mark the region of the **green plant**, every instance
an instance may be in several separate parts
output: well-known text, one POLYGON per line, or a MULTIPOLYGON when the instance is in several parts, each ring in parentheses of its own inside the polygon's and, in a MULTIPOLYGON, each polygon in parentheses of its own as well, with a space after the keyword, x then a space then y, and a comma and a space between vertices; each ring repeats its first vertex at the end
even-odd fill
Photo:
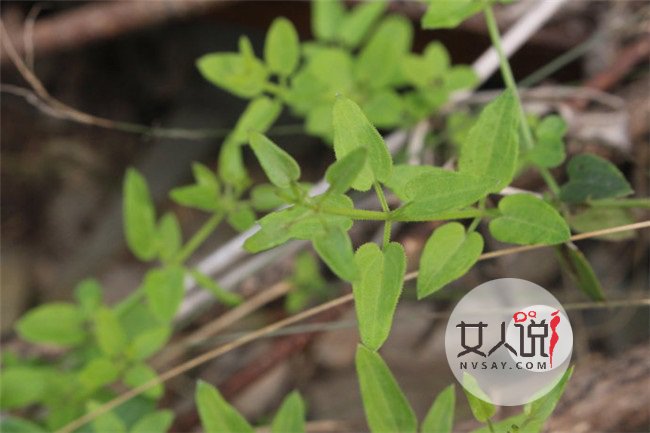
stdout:
MULTIPOLYGON (((267 34, 263 61, 255 56, 248 38, 241 38, 238 53, 212 53, 198 59, 197 67, 209 82, 251 101, 222 145, 216 171, 198 163, 192 166, 195 183, 172 190, 169 197, 177 204, 206 212, 208 220, 185 243, 176 217, 169 212, 158 219, 144 177, 131 168, 124 179, 124 226, 128 247, 139 260, 156 263, 135 292, 113 307, 103 303, 101 286, 91 279, 78 284, 75 303, 47 303, 27 313, 15 326, 19 335, 28 342, 65 349, 55 362, 18 358, 9 353, 3 354, 2 409, 41 407, 36 423, 13 417, 2 421, 5 431, 41 431, 58 429, 116 396, 115 383, 132 389, 153 380, 157 373, 145 362, 170 340, 173 319, 184 297, 184 280, 190 277, 228 307, 243 300, 184 263, 223 221, 242 232, 259 222, 259 229, 244 244, 251 253, 270 249, 293 239, 309 240, 317 254, 336 276, 352 284, 361 339, 356 362, 368 425, 373 432, 418 430, 417 418, 378 352, 389 334, 404 280, 406 264, 405 249, 391 238, 393 222, 446 221, 431 234, 420 260, 417 297, 425 298, 466 273, 483 253, 484 239, 476 229, 484 220, 492 237, 505 243, 557 245, 559 260, 591 299, 602 300, 605 296, 586 258, 569 240, 571 231, 593 230, 629 220, 628 207, 649 207, 648 199, 625 199, 633 190, 615 165, 594 155, 577 155, 568 164, 569 181, 560 187, 549 171, 565 162, 565 123, 555 114, 538 119, 525 115, 488 0, 432 1, 423 21, 425 28, 453 27, 472 14, 483 10, 493 44, 499 53, 506 90, 474 116, 450 116, 448 134, 458 161, 454 170, 424 165, 410 165, 391 155, 377 128, 411 127, 447 103, 452 92, 473 87, 478 81, 468 66, 451 66, 446 49, 436 42, 427 46, 422 54, 411 53, 412 28, 407 20, 398 16, 382 17, 386 3, 373 1, 347 12, 339 1, 315 1, 312 27, 318 40, 300 43, 291 22, 277 18, 267 34), (312 197, 308 185, 300 181, 300 164, 265 135, 285 106, 304 119, 306 131, 333 145, 335 160, 324 173, 330 187, 323 193, 312 197), (509 186, 524 169, 536 169, 547 183, 548 191, 542 198, 528 193, 505 196, 493 207, 487 198, 509 186), (354 222, 370 220, 384 222, 383 244, 366 243, 355 249, 348 233, 354 222), (270 182, 253 186, 243 161, 243 148, 249 145, 270 182), (382 210, 357 209, 349 193, 373 189, 382 210), (399 199, 399 204, 389 207, 388 191, 399 199), (455 220, 469 220, 467 226, 455 220)), ((155 407, 164 390, 161 383, 94 419, 93 431, 141 432, 167 430, 173 414, 155 407)), ((476 417, 490 431, 539 431, 562 393, 570 372, 549 394, 526 406, 522 415, 492 424, 493 407, 468 393, 468 401, 476 417)), ((197 385, 197 405, 206 432, 252 432, 252 427, 208 384, 197 385)), ((455 398, 453 388, 448 388, 438 397, 420 427, 421 432, 451 431, 455 398)), ((289 310, 303 307, 306 297, 323 292, 324 285, 309 259, 303 259, 293 282, 304 289, 288 299, 289 310)), ((304 430, 304 404, 296 393, 283 402, 271 430, 296 432, 304 430)))

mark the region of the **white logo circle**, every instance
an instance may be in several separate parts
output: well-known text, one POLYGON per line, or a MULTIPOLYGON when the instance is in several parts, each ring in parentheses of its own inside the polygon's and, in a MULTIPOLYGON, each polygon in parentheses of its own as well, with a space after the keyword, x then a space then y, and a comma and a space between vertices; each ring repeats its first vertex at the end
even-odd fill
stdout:
POLYGON ((510 406, 525 404, 540 397, 551 389, 560 379, 569 366, 573 341, 572 329, 566 313, 556 298, 543 288, 526 280, 506 278, 489 281, 477 287, 464 296, 454 309, 448 323, 445 336, 446 355, 453 373, 464 387, 478 397, 497 405, 510 406), (468 374, 475 381, 468 381, 468 374))

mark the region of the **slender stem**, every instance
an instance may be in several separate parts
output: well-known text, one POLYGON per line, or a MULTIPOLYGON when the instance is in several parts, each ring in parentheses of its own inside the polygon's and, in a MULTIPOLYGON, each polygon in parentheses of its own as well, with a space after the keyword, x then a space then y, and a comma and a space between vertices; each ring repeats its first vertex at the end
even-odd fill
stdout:
MULTIPOLYGON (((383 212, 390 215, 390 209, 387 202, 385 195, 381 186, 378 182, 374 182, 373 186, 376 194, 380 202, 383 212)), ((383 247, 386 248, 390 242, 392 223, 391 219, 387 219, 384 224, 383 243, 383 247)))
POLYGON ((178 253, 171 263, 180 264, 187 260, 196 249, 209 237, 219 224, 223 217, 223 212, 218 211, 209 218, 190 239, 178 253))
POLYGON ((334 215, 349 217, 356 220, 364 220, 381 221, 385 221, 389 219, 391 214, 381 211, 375 211, 360 209, 339 208, 335 208, 323 206, 317 208, 322 212, 334 215))
POLYGON ((637 208, 650 209, 650 198, 630 198, 628 199, 606 199, 596 200, 588 202, 589 205, 593 207, 607 207, 630 208, 637 208))
POLYGON ((486 421, 488 428, 491 433, 495 433, 494 427, 490 419, 487 419, 486 421))

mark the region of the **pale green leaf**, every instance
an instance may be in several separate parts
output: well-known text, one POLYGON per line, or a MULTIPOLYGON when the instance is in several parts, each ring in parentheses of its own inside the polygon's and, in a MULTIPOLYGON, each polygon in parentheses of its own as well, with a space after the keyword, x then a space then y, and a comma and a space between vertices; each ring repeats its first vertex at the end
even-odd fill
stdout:
POLYGON ((75 305, 66 303, 49 303, 37 307, 27 312, 16 324, 16 330, 20 337, 29 342, 33 343, 48 344, 65 347, 76 346, 83 342, 86 336, 83 325, 84 323, 83 314, 75 305))
MULTIPOLYGON (((124 374, 124 379, 123 377, 124 384, 131 388, 136 388, 149 382, 158 377, 157 376, 156 372, 149 366, 143 363, 132 365, 124 374)), ((142 395, 153 399, 157 399, 161 397, 164 391, 163 385, 159 383, 143 392, 142 395)))
POLYGON ((354 254, 351 240, 348 234, 339 228, 335 227, 314 238, 313 243, 315 249, 319 255, 332 271, 340 278, 347 281, 353 281, 357 275, 357 271, 354 260, 354 254))
POLYGON ((160 320, 167 321, 172 320, 181 303, 184 296, 184 270, 179 266, 171 266, 169 267, 150 270, 147 274, 144 281, 144 289, 150 309, 160 320))
POLYGON ((463 374, 463 389, 467 398, 472 413, 477 420, 481 422, 485 422, 495 414, 496 410, 495 406, 489 402, 489 399, 473 376, 465 372, 463 374))
POLYGON ((190 274, 200 286, 210 291, 218 301, 225 305, 230 307, 238 305, 243 302, 243 298, 238 294, 224 289, 212 278, 204 274, 197 270, 191 270, 190 274))
MULTIPOLYGON (((279 116, 282 109, 282 104, 278 101, 265 97, 259 97, 251 101, 239 118, 229 138, 232 141, 238 144, 242 144, 246 142, 251 132, 265 133, 273 124, 279 116)), ((222 168, 220 168, 220 174, 223 178, 222 168)))
MULTIPOLYGON (((568 220, 572 228, 578 232, 582 233, 600 230, 623 225, 631 224, 635 221, 628 209, 616 208, 594 207, 596 208, 587 208, 569 216, 568 220)), ((606 235, 598 236, 597 239, 616 241, 631 239, 636 235, 634 231, 622 231, 624 232, 611 233, 606 235)))
POLYGON ((417 420, 414 412, 388 367, 378 354, 359 344, 357 349, 355 362, 366 418, 372 433, 413 433, 417 431, 417 420))
POLYGON ((413 165, 399 164, 394 166, 391 175, 384 183, 397 197, 404 201, 409 201, 414 198, 410 194, 413 190, 408 187, 411 181, 422 175, 431 173, 432 176, 438 172, 439 168, 428 165, 413 165))
POLYGON ((16 366, 12 367, 5 367, 0 374, 0 408, 7 409, 22 407, 38 402, 42 399, 46 391, 46 372, 41 369, 21 366, 16 366))
POLYGON ((173 213, 166 213, 159 222, 158 227, 158 234, 157 238, 158 242, 158 250, 162 260, 171 260, 181 247, 182 241, 182 236, 180 226, 177 219, 173 213))
POLYGON ((593 200, 622 197, 634 193, 630 185, 623 175, 614 164, 598 156, 590 154, 581 154, 572 158, 567 167, 569 181, 561 187, 560 194, 560 199, 565 202, 570 203, 581 203, 593 200))
POLYGON ((27 420, 12 416, 4 416, 0 421, 0 430, 4 433, 47 433, 47 431, 37 424, 27 420))
POLYGON ((151 356, 163 347, 168 340, 171 334, 171 330, 169 326, 164 325, 148 329, 138 333, 129 345, 129 353, 133 359, 143 360, 151 356))
POLYGON ((390 176, 392 167, 392 158, 381 135, 368 120, 357 104, 349 99, 340 97, 335 103, 333 114, 334 136, 334 148, 337 160, 342 158, 357 148, 366 148, 368 154, 365 165, 351 186, 358 190, 365 191, 369 189, 374 181, 384 181, 390 176))
MULTIPOLYGON (((127 427, 122 419, 113 411, 102 413, 102 414, 93 419, 92 424, 93 430, 97 433, 109 433, 127 433, 127 427)), ((89 413, 96 410, 100 407, 100 403, 92 401, 87 404, 89 413)))
POLYGON ((365 163, 368 151, 364 148, 359 148, 352 151, 331 165, 326 172, 325 177, 329 185, 328 193, 339 194, 347 192, 365 163))
POLYGON ((345 16, 345 10, 340 0, 316 0, 311 3, 311 9, 312 31, 317 39, 325 41, 333 41, 336 37, 339 28, 345 16))
POLYGON ((528 194, 517 194, 502 198, 498 206, 502 214, 490 222, 489 229, 492 235, 499 241, 524 245, 541 244, 555 244, 567 241, 570 236, 570 231, 566 222, 554 208, 543 200, 528 194))
POLYGON ((475 232, 467 234, 463 225, 453 221, 437 228, 426 243, 421 257, 417 285, 418 298, 422 299, 463 275, 476 263, 483 249, 483 238, 479 233, 475 232))
POLYGON ((86 392, 91 392, 105 385, 107 385, 117 380, 119 373, 118 367, 112 359, 105 357, 98 357, 100 358, 95 358, 86 363, 83 368, 78 374, 78 379, 86 392))
POLYGON ((250 144, 255 154, 271 183, 281 188, 289 188, 291 184, 299 179, 300 175, 300 168, 296 161, 286 152, 270 140, 265 136, 259 133, 252 133, 250 137, 250 144))
POLYGON ((75 287, 74 295, 79 305, 80 309, 86 317, 90 317, 102 303, 102 288, 97 280, 88 278, 82 281, 75 287))
POLYGON ((164 433, 168 431, 171 426, 173 419, 173 412, 169 410, 160 410, 155 412, 147 414, 137 421, 130 431, 130 433, 164 433))
POLYGON ((183 206, 199 209, 208 212, 213 212, 219 209, 219 192, 205 185, 194 184, 175 188, 170 191, 170 198, 176 203, 183 206))
POLYGON ((563 394, 567 383, 573 373, 573 367, 570 367, 548 393, 524 406, 524 412, 526 415, 526 419, 520 427, 520 431, 528 433, 537 433, 541 431, 546 421, 551 415, 556 406, 563 394))
POLYGON ((483 3, 479 0, 428 0, 428 7, 422 19, 422 26, 426 29, 455 28, 466 19, 473 15, 481 10, 483 3))
POLYGON ((422 424, 420 431, 422 433, 451 433, 454 419, 455 399, 455 388, 453 384, 443 390, 436 398, 428 412, 422 424))
POLYGON ((378 128, 391 128, 399 125, 402 120, 404 113, 404 104, 398 93, 392 90, 388 90, 379 91, 370 96, 363 104, 363 110, 370 122, 378 128))
POLYGON ((459 168, 461 172, 481 178, 489 178, 497 180, 489 192, 498 192, 510 183, 514 175, 518 151, 518 130, 519 108, 515 97, 510 91, 506 91, 484 108, 475 124, 469 132, 461 148, 459 160, 459 168))
POLYGON ((155 212, 153 204, 146 181, 142 175, 134 169, 128 169, 124 180, 123 191, 124 196, 123 203, 123 217, 125 234, 128 246, 135 256, 141 260, 150 260, 156 257, 157 250, 156 233, 155 212))
POLYGON ((228 213, 227 218, 228 224, 236 230, 242 232, 248 229, 254 225, 257 217, 249 205, 243 203, 239 203, 228 213))
POLYGON ((272 422, 271 431, 273 433, 305 433, 305 405, 300 395, 296 390, 284 399, 284 400, 281 406, 275 416, 272 422))
POLYGON ((383 251, 374 243, 366 243, 359 248, 355 255, 355 261, 359 276, 353 285, 356 312, 362 343, 373 351, 379 349, 388 337, 391 329, 393 318, 402 287, 406 264, 405 254, 402 246, 398 243, 392 242, 383 251))
POLYGON ((216 388, 206 382, 199 380, 197 384, 196 397, 196 403, 203 428, 205 433, 254 433, 254 429, 250 425, 221 395, 216 388))
POLYGON ((382 20, 377 29, 372 35, 367 43, 362 49, 355 64, 355 75, 358 81, 372 88, 381 88, 391 83, 395 78, 399 70, 401 61, 405 54, 410 52, 413 32, 411 23, 405 18, 397 15, 393 15, 382 20))
POLYGON ((94 319, 94 330, 95 338, 99 347, 107 356, 113 357, 121 353, 127 343, 125 332, 117 316, 114 311, 105 307, 101 307, 96 313, 94 319))
POLYGON ((383 13, 386 8, 386 1, 382 0, 376 0, 357 5, 343 20, 338 31, 338 39, 345 45, 351 48, 357 47, 364 39, 373 25, 383 13))
MULTIPOLYGON (((354 84, 352 69, 352 64, 353 60, 350 53, 340 48, 332 47, 328 47, 319 50, 310 57, 307 67, 307 71, 327 89, 323 95, 328 102, 333 101, 334 97, 339 93, 343 94, 348 92, 354 84)), ((312 108, 317 100, 309 102, 312 108)))
POLYGON ((266 211, 276 209, 286 202, 278 195, 278 188, 271 184, 260 184, 252 188, 250 195, 251 204, 257 211, 266 211))
POLYGON ((536 142, 534 147, 528 151, 526 155, 529 160, 540 167, 552 168, 561 165, 566 156, 565 147, 563 138, 567 130, 567 126, 563 119, 556 115, 551 115, 546 117, 536 126, 535 130, 536 142))
POLYGON ((265 60, 271 72, 275 72, 284 77, 289 76, 295 69, 298 64, 300 52, 300 48, 298 35, 292 23, 285 18, 281 17, 274 20, 267 34, 264 50, 265 60))

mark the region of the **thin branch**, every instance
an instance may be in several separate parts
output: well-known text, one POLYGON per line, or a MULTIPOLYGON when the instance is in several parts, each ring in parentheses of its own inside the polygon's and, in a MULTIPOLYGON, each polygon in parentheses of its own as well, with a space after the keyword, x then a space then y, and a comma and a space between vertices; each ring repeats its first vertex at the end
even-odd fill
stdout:
MULTIPOLYGON (((312 308, 249 333, 236 340, 218 347, 166 371, 153 379, 120 395, 70 423, 59 430, 55 433, 71 433, 97 417, 109 411, 125 402, 157 385, 165 382, 194 368, 258 339, 265 337, 279 330, 314 316, 320 313, 353 301, 353 294, 349 293, 333 300, 312 308)), ((570 240, 575 241, 623 231, 644 229, 650 227, 650 220, 642 222, 605 229, 572 236, 570 240)), ((484 260, 539 248, 549 247, 546 245, 536 245, 525 247, 511 248, 490 253, 483 254, 479 260, 484 260)), ((405 281, 416 278, 418 273, 414 272, 405 276, 405 281)))

